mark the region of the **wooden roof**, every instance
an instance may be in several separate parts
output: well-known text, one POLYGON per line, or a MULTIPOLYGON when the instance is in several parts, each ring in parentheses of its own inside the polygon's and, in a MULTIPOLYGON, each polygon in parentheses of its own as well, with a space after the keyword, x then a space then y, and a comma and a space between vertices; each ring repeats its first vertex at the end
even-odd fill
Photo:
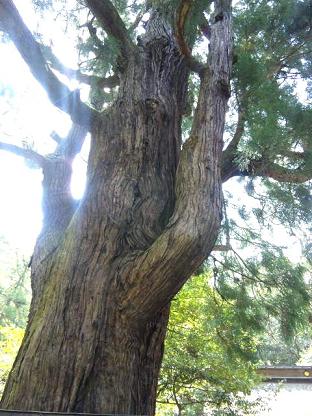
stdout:
POLYGON ((266 366, 264 367, 260 367, 257 371, 259 375, 263 376, 264 382, 276 382, 283 381, 289 383, 312 383, 312 366, 266 366))

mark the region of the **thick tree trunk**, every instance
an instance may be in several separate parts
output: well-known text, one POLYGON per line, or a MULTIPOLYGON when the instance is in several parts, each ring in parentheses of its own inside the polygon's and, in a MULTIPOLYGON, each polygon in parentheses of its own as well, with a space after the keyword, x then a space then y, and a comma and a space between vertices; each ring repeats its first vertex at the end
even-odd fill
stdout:
MULTIPOLYGON (((63 201, 53 207, 54 214, 46 216, 46 223, 35 250, 32 266, 34 298, 25 337, 7 384, 2 401, 2 407, 28 410, 67 411, 107 413, 154 414, 157 380, 162 358, 170 301, 193 271, 199 266, 213 247, 221 221, 221 177, 220 173, 223 129, 228 91, 231 46, 229 14, 216 22, 212 37, 209 69, 202 75, 200 96, 191 137, 181 150, 181 119, 186 103, 188 68, 178 49, 170 29, 156 13, 151 19, 146 33, 139 41, 138 51, 128 63, 122 75, 118 100, 91 127, 92 140, 89 161, 86 193, 75 213, 68 193, 63 187, 63 201)), ((50 170, 46 168, 44 185, 50 184, 50 170)), ((62 175, 71 175, 65 165, 62 175)))

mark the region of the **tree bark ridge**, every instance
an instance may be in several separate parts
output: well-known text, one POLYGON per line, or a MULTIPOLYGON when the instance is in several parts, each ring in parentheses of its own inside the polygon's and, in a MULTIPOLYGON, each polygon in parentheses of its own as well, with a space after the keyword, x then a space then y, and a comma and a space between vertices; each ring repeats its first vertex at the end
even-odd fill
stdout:
POLYGON ((212 28, 209 65, 201 81, 199 98, 192 129, 191 136, 183 146, 177 171, 176 184, 176 203, 174 212, 165 230, 149 249, 139 258, 133 284, 135 289, 127 291, 125 300, 128 304, 131 316, 140 321, 140 317, 150 317, 171 300, 192 272, 202 263, 214 246, 220 225, 222 212, 221 161, 225 117, 229 95, 232 52, 232 44, 230 2, 223 2, 227 7, 220 6, 224 19, 216 21, 212 28), (139 295, 145 293, 144 297, 139 295))

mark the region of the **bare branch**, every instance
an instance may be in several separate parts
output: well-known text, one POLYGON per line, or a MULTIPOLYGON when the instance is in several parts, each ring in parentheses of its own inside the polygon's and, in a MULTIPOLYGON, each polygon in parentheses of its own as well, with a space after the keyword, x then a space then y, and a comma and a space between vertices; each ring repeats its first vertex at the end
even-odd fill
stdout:
POLYGON ((96 81, 98 87, 103 88, 113 88, 119 85, 119 82, 120 80, 117 74, 104 78, 101 78, 96 81))
POLYGON ((143 17, 146 12, 146 11, 142 12, 139 12, 136 17, 134 21, 130 27, 129 29, 131 32, 135 30, 140 23, 143 17))
POLYGON ((226 156, 227 155, 232 156, 235 151, 236 151, 241 138, 244 132, 244 130, 246 119, 246 113, 244 109, 241 109, 238 113, 238 117, 237 122, 236 129, 232 139, 228 145, 224 152, 225 158, 226 156))
POLYGON ((232 250, 232 247, 229 245, 215 245, 212 250, 212 251, 225 252, 232 250))
POLYGON ((211 34, 211 27, 209 23, 204 14, 203 12, 201 16, 201 21, 199 25, 199 27, 204 36, 209 40, 210 40, 211 34))
POLYGON ((181 0, 181 2, 177 12, 176 22, 176 26, 175 35, 180 51, 185 58, 188 65, 191 70, 200 74, 204 71, 205 67, 202 63, 198 62, 192 55, 190 50, 184 37, 184 29, 186 21, 192 5, 192 0, 181 0))
POLYGON ((57 144, 61 144, 61 143, 63 139, 54 131, 53 130, 51 134, 50 135, 50 136, 57 144))
POLYGON ((47 64, 45 60, 38 44, 22 19, 12 0, 0 0, 0 29, 9 35, 22 57, 29 67, 33 75, 46 91, 52 103, 60 109, 68 113, 74 122, 88 127, 91 121, 96 117, 97 113, 86 105, 81 102, 78 90, 72 91, 56 77, 47 64))
POLYGON ((66 139, 61 140, 54 153, 57 156, 61 155, 67 162, 71 163, 75 156, 80 152, 86 136, 89 131, 83 127, 82 127, 77 124, 73 124, 66 138, 66 139))
POLYGON ((38 166, 43 167, 46 161, 45 157, 34 151, 34 150, 21 147, 11 144, 3 142, 0 142, 0 150, 3 150, 32 161, 36 163, 38 166))
POLYGON ((117 10, 110 0, 86 0, 86 4, 96 18, 99 23, 106 32, 111 36, 115 38, 119 45, 120 49, 125 56, 128 56, 135 47, 130 37, 125 25, 123 21, 119 15, 117 10))
POLYGON ((223 182, 227 181, 231 177, 233 169, 236 169, 235 161, 234 161, 239 143, 243 135, 245 127, 246 117, 246 113, 245 109, 241 108, 238 113, 238 118, 235 132, 232 139, 225 150, 223 151, 222 158, 222 178, 223 182))
MULTIPOLYGON (((71 163, 75 156, 80 152, 86 136, 89 131, 83 127, 79 126, 78 124, 74 124, 71 129, 66 138, 62 139, 57 133, 53 132, 52 131, 51 136, 58 144, 58 145, 53 155, 58 158, 62 158, 67 163, 71 163)), ((32 161, 42 168, 47 164, 48 160, 46 157, 29 148, 17 146, 9 143, 0 142, 0 150, 3 150, 32 161)))

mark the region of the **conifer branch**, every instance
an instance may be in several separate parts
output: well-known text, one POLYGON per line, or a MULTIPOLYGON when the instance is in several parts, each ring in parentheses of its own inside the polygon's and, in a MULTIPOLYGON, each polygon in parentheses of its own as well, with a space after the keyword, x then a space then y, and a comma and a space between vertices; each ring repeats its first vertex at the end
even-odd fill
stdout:
POLYGON ((72 91, 58 79, 49 67, 43 55, 39 45, 22 19, 12 0, 0 0, 0 29, 8 34, 36 79, 41 84, 48 94, 49 98, 54 105, 63 111, 67 112, 71 117, 73 121, 82 125, 88 127, 97 114, 95 110, 93 110, 81 102, 78 90, 72 91))
POLYGON ((96 81, 98 87, 105 88, 113 88, 119 85, 120 80, 118 76, 118 75, 115 74, 105 78, 101 78, 96 81))
POLYGON ((28 160, 35 162, 38 166, 43 167, 46 161, 46 158, 40 154, 31 149, 27 148, 25 148, 11 144, 3 142, 0 142, 0 150, 3 150, 14 154, 18 156, 20 156, 28 160))
POLYGON ((177 11, 175 33, 175 35, 180 51, 185 58, 188 65, 191 70, 199 74, 202 74, 205 68, 205 66, 194 58, 191 53, 184 36, 184 32, 185 24, 191 8, 192 4, 192 0, 181 0, 180 4, 177 11))
MULTIPOLYGON (((239 143, 244 132, 244 128, 246 120, 246 114, 244 109, 239 112, 237 125, 235 133, 231 141, 227 147, 223 152, 222 173, 222 181, 225 182, 229 179, 235 176, 253 176, 268 177, 276 180, 280 182, 303 183, 312 179, 312 173, 311 169, 305 168, 300 168, 294 169, 283 167, 277 163, 268 161, 268 158, 264 156, 256 160, 250 161, 246 169, 240 169, 237 165, 235 158, 239 143)), ((277 156, 287 157, 293 160, 300 160, 304 162, 307 158, 309 152, 301 152, 282 150, 277 152, 277 156)))
POLYGON ((112 36, 118 43, 119 47, 121 51, 125 56, 129 56, 135 47, 135 46, 131 39, 126 27, 117 10, 110 0, 86 0, 86 4, 96 18, 98 22, 108 35, 112 36))
POLYGON ((286 55, 282 56, 276 61, 274 62, 268 72, 267 77, 268 79, 272 79, 274 77, 280 75, 283 70, 283 69, 288 67, 290 63, 296 59, 301 56, 303 59, 305 56, 305 54, 310 52, 312 51, 308 51, 304 52, 302 50, 306 45, 306 40, 297 45, 295 45, 289 48, 288 52, 286 55))

